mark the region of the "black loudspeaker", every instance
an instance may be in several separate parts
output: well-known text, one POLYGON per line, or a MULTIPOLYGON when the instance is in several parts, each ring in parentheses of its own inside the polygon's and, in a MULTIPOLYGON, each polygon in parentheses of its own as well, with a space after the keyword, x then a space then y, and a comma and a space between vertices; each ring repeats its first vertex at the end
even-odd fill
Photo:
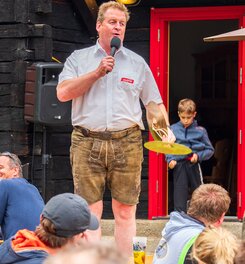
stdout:
POLYGON ((33 65, 27 68, 26 76, 25 95, 25 103, 24 114, 25 120, 46 125, 67 125, 71 124, 71 101, 67 102, 60 102, 57 98, 56 92, 56 88, 58 83, 58 78, 59 74, 63 68, 63 64, 59 63, 47 62, 40 62, 33 65))

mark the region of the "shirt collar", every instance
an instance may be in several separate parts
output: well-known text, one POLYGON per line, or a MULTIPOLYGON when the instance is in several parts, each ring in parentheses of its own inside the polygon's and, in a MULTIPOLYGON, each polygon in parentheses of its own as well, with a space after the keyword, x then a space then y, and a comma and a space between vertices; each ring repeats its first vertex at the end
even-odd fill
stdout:
MULTIPOLYGON (((105 50, 102 48, 98 40, 98 38, 95 45, 94 54, 98 54, 101 53, 106 54, 105 50)), ((118 51, 115 53, 121 53, 126 56, 127 54, 125 48, 123 46, 123 44, 122 44, 118 51)))

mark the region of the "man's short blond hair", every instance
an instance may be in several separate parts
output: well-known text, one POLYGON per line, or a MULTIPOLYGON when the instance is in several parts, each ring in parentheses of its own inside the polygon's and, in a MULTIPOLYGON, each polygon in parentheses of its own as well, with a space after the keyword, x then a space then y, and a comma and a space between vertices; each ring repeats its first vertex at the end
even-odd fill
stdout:
POLYGON ((193 192, 188 209, 187 214, 194 218, 199 219, 203 219, 210 223, 214 223, 218 221, 222 216, 222 215, 228 211, 231 201, 229 194, 224 188, 216 184, 202 184, 193 192))
POLYGON ((239 244, 236 236, 229 231, 224 228, 220 227, 217 228, 213 227, 208 227, 201 232, 195 241, 192 248, 192 258, 199 262, 197 263, 214 264, 222 263, 227 264, 234 264, 234 259, 238 250, 238 246, 239 244))
POLYGON ((196 112, 196 105, 194 101, 188 98, 186 98, 181 100, 180 99, 178 106, 178 112, 181 113, 185 112, 189 114, 191 114, 195 112, 196 112))
POLYGON ((98 11, 97 22, 103 22, 105 18, 104 15, 106 11, 110 8, 117 9, 125 13, 126 19, 126 21, 127 23, 130 17, 129 12, 127 8, 124 4, 114 1, 108 1, 110 2, 106 2, 102 4, 101 4, 98 11))

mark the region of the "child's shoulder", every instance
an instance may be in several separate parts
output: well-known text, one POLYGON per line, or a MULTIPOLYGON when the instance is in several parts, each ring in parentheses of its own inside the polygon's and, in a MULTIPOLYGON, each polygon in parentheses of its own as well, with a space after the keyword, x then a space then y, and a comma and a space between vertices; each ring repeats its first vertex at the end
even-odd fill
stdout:
POLYGON ((204 130, 206 129, 202 126, 198 126, 200 125, 196 126, 196 129, 203 130, 204 130))
POLYGON ((199 126, 199 125, 195 127, 196 130, 206 132, 206 130, 203 126, 199 126))

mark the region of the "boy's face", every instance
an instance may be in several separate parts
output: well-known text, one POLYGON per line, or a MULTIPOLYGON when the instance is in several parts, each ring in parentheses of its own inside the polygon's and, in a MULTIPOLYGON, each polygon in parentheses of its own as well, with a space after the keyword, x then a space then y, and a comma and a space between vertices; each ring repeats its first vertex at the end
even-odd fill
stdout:
POLYGON ((180 122, 182 123, 185 128, 186 128, 192 124, 194 119, 196 115, 196 112, 192 113, 182 112, 178 112, 179 118, 180 118, 180 122))

